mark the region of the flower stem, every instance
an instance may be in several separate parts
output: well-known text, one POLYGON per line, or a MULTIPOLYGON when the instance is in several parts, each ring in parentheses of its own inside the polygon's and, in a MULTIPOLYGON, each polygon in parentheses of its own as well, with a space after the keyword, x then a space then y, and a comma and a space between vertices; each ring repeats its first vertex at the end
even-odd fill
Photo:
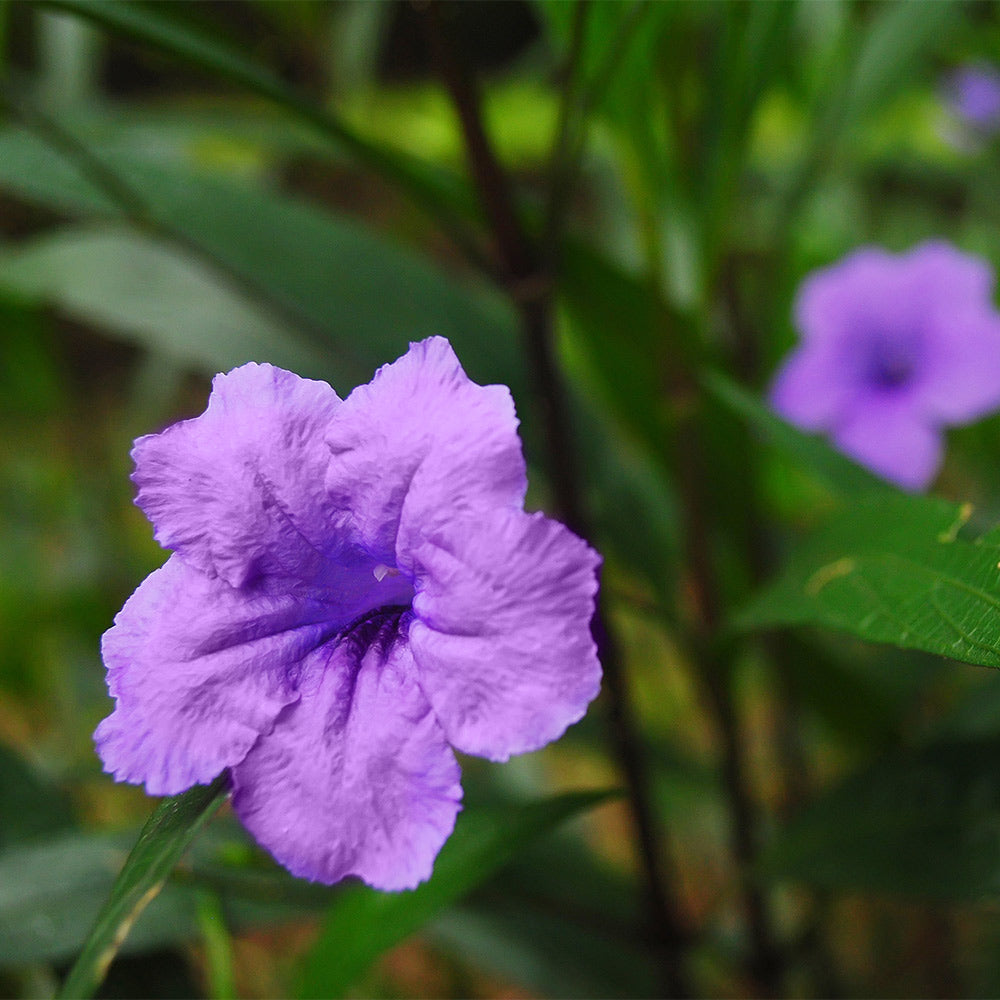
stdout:
MULTIPOLYGON (((567 524, 584 537, 588 535, 570 429, 565 393, 554 345, 553 302, 556 256, 551 250, 561 234, 552 230, 563 212, 553 211, 544 237, 547 247, 537 246, 525 230, 515 210, 506 175, 500 165, 485 130, 477 88, 451 40, 447 23, 450 5, 434 2, 422 7, 433 58, 459 118, 470 170, 495 243, 502 283, 519 311, 529 365, 542 411, 549 471, 556 503, 567 524)), ((614 748, 626 782, 641 862, 645 873, 647 918, 660 961, 663 991, 672 998, 692 995, 682 965, 687 938, 665 865, 666 855, 649 793, 649 777, 632 708, 620 650, 603 607, 599 606, 592 626, 603 666, 614 748)), ((564 165, 560 156, 558 174, 564 177, 564 165)))
POLYGON ((706 444, 702 416, 702 393, 693 372, 695 363, 681 342, 681 329, 669 319, 663 325, 663 338, 672 362, 667 377, 667 393, 673 404, 674 416, 669 437, 683 521, 684 561, 692 610, 686 642, 707 709, 717 730, 722 756, 722 779, 728 808, 730 849, 737 867, 738 900, 749 939, 747 970, 757 995, 767 997, 781 994, 785 960, 778 946, 767 897, 751 876, 758 851, 759 818, 748 775, 744 736, 731 678, 736 648, 722 637, 725 611, 714 561, 710 519, 712 497, 706 491, 706 444))

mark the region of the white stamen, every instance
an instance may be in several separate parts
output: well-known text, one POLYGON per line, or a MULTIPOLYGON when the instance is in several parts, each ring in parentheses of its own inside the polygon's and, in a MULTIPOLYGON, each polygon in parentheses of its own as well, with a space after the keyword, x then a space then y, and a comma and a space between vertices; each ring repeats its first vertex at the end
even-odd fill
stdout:
POLYGON ((399 570, 384 564, 378 564, 373 568, 373 573, 377 581, 380 582, 387 576, 394 576, 399 574, 399 570))

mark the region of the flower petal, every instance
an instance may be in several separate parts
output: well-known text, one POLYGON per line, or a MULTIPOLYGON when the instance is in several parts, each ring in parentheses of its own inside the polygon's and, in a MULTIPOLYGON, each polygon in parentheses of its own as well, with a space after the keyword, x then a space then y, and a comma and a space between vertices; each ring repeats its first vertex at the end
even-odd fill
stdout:
POLYGON ((927 488, 935 476, 943 456, 943 444, 941 432, 924 421, 910 404, 873 395, 858 402, 849 418, 837 428, 833 438, 838 448, 888 480, 910 491, 919 491, 927 488))
POLYGON ((813 273, 803 281, 794 304, 795 324, 804 343, 845 342, 849 348, 862 346, 874 337, 912 336, 917 330, 934 335, 935 327, 946 323, 955 312, 976 309, 990 310, 994 279, 992 268, 981 258, 960 251, 944 241, 934 240, 923 242, 905 254, 895 255, 877 247, 861 247, 834 264, 813 273))
POLYGON ((904 268, 909 288, 908 298, 918 311, 918 317, 947 320, 955 311, 980 308, 991 309, 995 281, 993 269, 985 260, 975 255, 965 253, 943 240, 927 240, 898 258, 900 268, 904 268))
POLYGON ((789 421, 807 430, 817 431, 830 429, 851 404, 859 391, 853 365, 838 341, 807 341, 790 355, 779 370, 770 391, 770 401, 776 412, 789 421))
POLYGON ((215 378, 207 409, 201 416, 174 425, 159 434, 138 438, 133 451, 136 467, 133 479, 138 487, 137 503, 153 523, 157 542, 178 552, 188 563, 237 587, 266 574, 310 580, 324 571, 327 558, 342 544, 331 530, 335 514, 324 494, 323 481, 329 456, 323 436, 341 401, 324 382, 311 381, 266 364, 248 364, 215 378))
POLYGON ((243 758, 261 733, 268 732, 282 708, 298 698, 296 687, 301 660, 330 634, 328 606, 319 602, 239 591, 190 567, 175 555, 143 582, 116 617, 114 626, 103 636, 102 653, 108 669, 108 686, 116 701, 115 711, 99 725, 94 737, 105 768, 119 780, 145 783, 150 795, 175 794, 197 783, 206 783, 243 758))
POLYGON ((935 424, 964 422, 1000 406, 1000 319, 991 302, 995 276, 989 264, 942 241, 926 241, 901 256, 867 246, 805 279, 795 301, 795 318, 803 341, 779 372, 770 395, 776 410, 805 429, 835 431, 836 440, 851 443, 844 449, 888 478, 912 488, 930 481, 940 459, 940 435, 931 429, 935 424), (887 419, 884 443, 877 419, 887 419))
POLYGON ((273 728, 233 770, 233 807, 249 831, 293 874, 329 884, 355 874, 376 888, 391 890, 410 888, 429 877, 437 853, 453 828, 461 800, 460 769, 442 731, 414 677, 413 661, 404 638, 396 638, 388 651, 377 641, 362 649, 349 639, 315 652, 310 659, 317 683, 304 689, 301 700, 284 711, 273 728))
POLYGON ((526 469, 517 432, 518 423, 508 388, 499 385, 481 386, 469 380, 446 339, 436 337, 411 345, 406 355, 378 370, 371 383, 356 388, 344 402, 326 436, 333 455, 326 481, 333 503, 350 512, 352 530, 374 557, 389 565, 397 565, 397 551, 407 553, 420 533, 461 511, 481 505, 522 505, 526 489, 526 469))
POLYGON ((924 414, 932 421, 953 424, 967 423, 1000 407, 1000 317, 994 311, 957 309, 949 315, 940 318, 941 332, 928 342, 924 375, 914 393, 924 414))
POLYGON ((895 325, 895 316, 901 303, 905 306, 903 295, 905 272, 901 273, 899 258, 878 247, 861 247, 835 263, 812 273, 801 284, 793 305, 795 325, 803 342, 837 341, 853 337, 858 329, 877 326, 888 321, 891 327, 895 325))
POLYGON ((971 126, 985 133, 995 131, 1000 123, 1000 75, 991 65, 973 63, 958 68, 947 81, 944 95, 956 115, 971 126))
POLYGON ((599 690, 601 671, 590 630, 600 557, 568 529, 541 515, 500 509, 488 515, 457 520, 423 543, 413 553, 418 572, 410 639, 421 683, 452 744, 459 750, 497 760, 544 746, 580 718, 599 690))

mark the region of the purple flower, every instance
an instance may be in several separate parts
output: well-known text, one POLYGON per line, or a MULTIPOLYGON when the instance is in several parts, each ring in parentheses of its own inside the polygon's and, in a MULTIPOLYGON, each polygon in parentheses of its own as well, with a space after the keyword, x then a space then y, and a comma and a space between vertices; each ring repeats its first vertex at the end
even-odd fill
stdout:
POLYGON ((985 262, 940 241, 929 241, 898 257, 878 248, 860 248, 837 263, 806 278, 795 302, 795 321, 803 340, 778 373, 770 394, 773 407, 788 420, 808 430, 826 432, 839 449, 886 478, 911 491, 927 488, 942 462, 944 426, 968 423, 1000 406, 1000 317, 992 305, 993 271, 985 262))
POLYGON ((993 67, 977 64, 970 64, 956 70, 949 78, 945 87, 946 98, 954 113, 966 123, 980 132, 988 133, 1000 130, 1000 73, 993 67))
POLYGON ((103 655, 116 708, 94 734, 106 770, 157 795, 174 794, 230 769, 234 809, 253 836, 293 873, 328 884, 352 874, 381 889, 409 888, 426 879, 461 806, 460 771, 451 748, 496 760, 538 749, 579 719, 599 690, 600 668, 590 630, 600 557, 561 524, 523 509, 526 475, 512 398, 504 386, 479 386, 468 379, 446 340, 433 338, 417 344, 342 402, 329 386, 267 365, 247 364, 215 379, 206 413, 135 442, 137 503, 155 525, 155 538, 174 554, 138 587, 103 638, 103 655))

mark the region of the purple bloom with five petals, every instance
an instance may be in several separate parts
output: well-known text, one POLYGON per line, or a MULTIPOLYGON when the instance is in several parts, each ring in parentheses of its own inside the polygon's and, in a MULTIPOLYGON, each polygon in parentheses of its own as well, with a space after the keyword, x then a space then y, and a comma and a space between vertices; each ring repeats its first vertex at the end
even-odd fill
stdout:
POLYGON ((992 133, 1000 129, 1000 72, 988 65, 970 64, 956 70, 946 82, 946 97, 954 113, 968 125, 982 133, 992 133))
POLYGON ((941 241, 928 241, 899 256, 877 248, 863 248, 805 279, 795 302, 795 319, 802 341, 778 373, 770 394, 773 406, 783 417, 807 430, 825 432, 841 451, 907 490, 923 490, 931 483, 943 457, 943 426, 965 424, 1000 407, 1000 317, 991 302, 995 275, 986 263, 941 241))
POLYGON ((505 386, 479 386, 468 379, 446 339, 421 341, 341 401, 330 387, 265 364, 247 364, 215 379, 206 412, 134 444, 136 501, 155 526, 155 538, 174 554, 134 592, 103 639, 103 655, 116 710, 96 729, 95 740, 106 770, 157 795, 174 794, 230 769, 233 808, 254 837, 294 874, 329 884, 352 874, 381 889, 407 889, 426 879, 461 807, 460 771, 452 749, 497 760, 540 748, 581 718, 600 687, 600 668, 589 628, 597 587, 598 555, 560 523, 522 509, 527 480, 512 398, 505 386))

